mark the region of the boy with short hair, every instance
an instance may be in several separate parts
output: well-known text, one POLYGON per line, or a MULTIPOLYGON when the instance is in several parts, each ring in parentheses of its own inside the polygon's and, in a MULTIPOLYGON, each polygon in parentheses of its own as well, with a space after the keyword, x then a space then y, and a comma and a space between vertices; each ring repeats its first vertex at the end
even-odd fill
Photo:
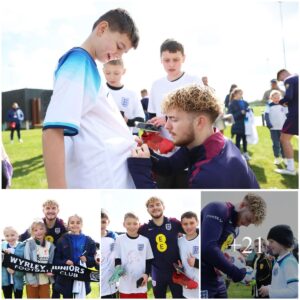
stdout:
POLYGON ((126 160, 130 153, 130 149, 135 143, 133 138, 117 108, 113 100, 107 96, 107 91, 102 81, 97 68, 96 60, 105 63, 111 60, 118 59, 131 48, 137 48, 139 39, 138 30, 128 12, 122 9, 113 9, 103 15, 95 22, 92 32, 80 47, 75 47, 62 56, 56 69, 53 94, 48 108, 43 126, 43 152, 47 178, 49 188, 135 188, 126 164, 126 160))
MULTIPOLYGON (((200 78, 188 74, 182 70, 182 66, 185 61, 185 54, 183 45, 174 39, 167 39, 161 44, 160 51, 161 62, 167 75, 164 77, 157 80, 153 83, 150 91, 148 108, 149 120, 150 123, 161 128, 161 134, 166 138, 171 139, 171 134, 163 127, 166 123, 166 116, 161 107, 163 100, 167 94, 179 88, 192 84, 197 84, 202 85, 200 78)), ((173 175, 157 174, 158 188, 187 188, 187 172, 182 170, 173 175)), ((166 155, 170 157, 170 154, 166 155)))
POLYGON ((101 298, 117 298, 117 293, 118 289, 115 283, 108 283, 114 271, 115 259, 114 247, 115 249, 115 241, 117 237, 116 233, 107 229, 110 222, 109 217, 107 212, 101 209, 101 268, 100 266, 101 274, 101 298))
POLYGON ((121 265, 124 269, 126 274, 120 277, 119 286, 120 298, 147 298, 147 288, 148 278, 151 271, 151 264, 153 257, 151 246, 148 238, 139 234, 138 231, 140 225, 138 217, 132 213, 125 213, 123 225, 126 229, 126 233, 117 237, 115 251, 115 266, 121 265))
POLYGON ((290 226, 286 225, 276 225, 270 229, 267 238, 271 249, 273 254, 278 256, 272 270, 272 280, 270 285, 266 286, 263 285, 259 290, 259 294, 264 297, 269 295, 269 298, 298 298, 298 263, 296 259, 291 252, 294 244, 294 236, 290 226))
MULTIPOLYGON (((200 243, 199 232, 198 234, 197 229, 199 222, 196 213, 189 211, 182 214, 181 219, 181 224, 185 233, 185 235, 178 239, 178 243, 180 254, 181 262, 185 272, 189 278, 199 283, 199 262, 200 256, 199 247, 200 243)), ((190 298, 199 299, 199 287, 196 289, 188 289, 183 286, 183 296, 186 298, 190 298)))
POLYGON ((265 113, 265 118, 267 126, 270 130, 271 137, 273 145, 273 153, 275 158, 274 163, 275 165, 279 165, 280 163, 279 157, 282 156, 284 159, 284 153, 283 148, 280 142, 280 137, 282 128, 286 118, 288 111, 287 107, 280 105, 279 103, 281 96, 281 92, 277 90, 271 91, 269 100, 266 106, 265 113))
POLYGON ((135 92, 124 87, 122 83, 122 77, 126 72, 122 58, 117 60, 109 61, 103 66, 103 70, 107 83, 106 83, 109 91, 117 105, 121 113, 124 118, 127 125, 131 130, 132 133, 137 134, 139 129, 135 128, 135 121, 144 122, 144 115, 143 108, 135 92))

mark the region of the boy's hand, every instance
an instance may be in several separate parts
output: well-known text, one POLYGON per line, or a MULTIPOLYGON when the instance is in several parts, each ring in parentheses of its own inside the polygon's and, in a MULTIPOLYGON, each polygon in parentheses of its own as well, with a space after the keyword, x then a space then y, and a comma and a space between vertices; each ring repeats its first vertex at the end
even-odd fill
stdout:
POLYGON ((150 153, 149 148, 147 144, 142 144, 141 147, 138 147, 134 149, 132 149, 132 157, 141 158, 150 158, 150 153))
POLYGON ((48 272, 45 274, 49 277, 55 276, 54 275, 54 274, 50 272, 48 272))
POLYGON ((196 258, 194 257, 190 254, 189 253, 189 257, 187 259, 188 263, 190 267, 194 267, 196 258))
POLYGON ((38 284, 32 284, 29 286, 34 287, 38 287, 38 284))
POLYGON ((269 296, 269 291, 268 286, 264 286, 264 284, 258 291, 260 296, 263 297, 269 296))
POLYGON ((144 274, 142 275, 143 281, 141 284, 141 286, 145 286, 147 284, 148 280, 148 275, 146 274, 144 274))
POLYGON ((148 123, 155 125, 156 127, 160 127, 165 125, 166 123, 166 117, 162 116, 163 117, 155 117, 149 120, 148 119, 148 123))
POLYGON ((7 268, 8 273, 12 275, 16 272, 12 269, 10 268, 9 268, 7 268))
POLYGON ((75 264, 70 260, 67 260, 66 262, 67 263, 65 264, 70 266, 75 264))
POLYGON ((80 256, 80 260, 83 262, 86 262, 87 260, 88 259, 84 256, 80 256))

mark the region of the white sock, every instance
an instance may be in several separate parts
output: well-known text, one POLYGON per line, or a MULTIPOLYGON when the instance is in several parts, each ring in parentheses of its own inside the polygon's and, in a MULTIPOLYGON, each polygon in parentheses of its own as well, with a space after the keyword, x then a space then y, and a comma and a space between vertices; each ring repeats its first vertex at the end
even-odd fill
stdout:
POLYGON ((287 159, 287 169, 291 171, 294 171, 294 159, 293 158, 291 159, 287 159))

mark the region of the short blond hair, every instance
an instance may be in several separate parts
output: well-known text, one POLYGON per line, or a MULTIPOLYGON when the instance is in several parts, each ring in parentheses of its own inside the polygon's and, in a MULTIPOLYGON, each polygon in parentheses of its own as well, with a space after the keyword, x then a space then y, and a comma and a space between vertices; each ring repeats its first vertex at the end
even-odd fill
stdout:
POLYGON ((139 217, 134 213, 133 212, 129 212, 125 214, 124 217, 124 223, 127 218, 132 218, 137 220, 138 221, 139 221, 139 217))
POLYGON ((155 202, 160 202, 164 207, 164 203, 160 198, 153 196, 154 197, 150 197, 146 202, 146 207, 148 208, 149 205, 155 202))
POLYGON ((105 66, 110 65, 115 66, 119 66, 124 67, 124 63, 122 59, 116 59, 118 60, 113 60, 109 61, 102 66, 105 68, 105 66))
POLYGON ((57 201, 50 199, 46 200, 43 204, 43 208, 45 208, 47 206, 57 206, 55 207, 59 208, 59 205, 57 201))
POLYGON ((167 95, 162 104, 162 111, 166 114, 169 110, 173 109, 177 109, 181 110, 185 112, 192 113, 204 114, 208 116, 213 123, 222 112, 221 107, 215 95, 209 87, 196 85, 191 85, 186 87, 178 89, 171 93, 167 95))
POLYGON ((243 201, 246 202, 249 208, 249 209, 254 216, 254 224, 256 225, 260 225, 264 220, 266 216, 266 203, 264 199, 260 196, 257 194, 253 193, 249 193, 244 197, 243 201))
POLYGON ((278 94, 279 94, 280 98, 282 96, 281 92, 277 90, 272 90, 269 97, 270 99, 273 95, 278 94))
POLYGON ((18 235, 19 235, 17 231, 14 227, 10 226, 8 226, 4 228, 3 231, 4 236, 6 232, 10 231, 14 232, 18 235))
POLYGON ((71 215, 68 219, 68 221, 67 225, 69 226, 70 220, 72 218, 78 218, 83 225, 83 221, 82 217, 78 216, 80 215, 75 214, 73 215, 71 215))
POLYGON ((32 233, 35 227, 36 228, 38 226, 40 226, 44 228, 46 234, 47 229, 45 224, 43 220, 44 219, 35 219, 32 223, 29 229, 31 236, 33 236, 32 233))

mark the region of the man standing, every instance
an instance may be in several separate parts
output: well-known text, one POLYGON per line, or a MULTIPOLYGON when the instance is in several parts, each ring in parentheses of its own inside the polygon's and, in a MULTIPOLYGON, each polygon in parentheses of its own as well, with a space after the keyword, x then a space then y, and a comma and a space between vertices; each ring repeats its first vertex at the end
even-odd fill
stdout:
POLYGON ((293 75, 286 70, 282 68, 277 74, 277 79, 280 81, 284 81, 284 83, 286 90, 284 97, 280 101, 279 103, 284 106, 288 106, 288 113, 287 118, 284 124, 281 132, 280 141, 282 145, 285 157, 287 160, 287 165, 286 169, 276 169, 275 171, 278 173, 288 175, 296 175, 296 172, 294 164, 294 151, 291 142, 293 135, 298 135, 298 124, 299 120, 298 116, 299 104, 299 76, 296 74, 293 75))
POLYGON ((141 226, 138 232, 149 239, 152 249, 154 257, 151 274, 152 280, 153 290, 155 298, 166 298, 167 287, 169 286, 173 298, 183 298, 182 293, 182 287, 179 285, 172 282, 172 274, 175 270, 172 263, 177 263, 180 258, 178 244, 178 236, 179 232, 183 232, 180 221, 174 218, 168 218, 163 215, 165 207, 163 201, 160 199, 152 196, 146 203, 147 210, 152 218, 148 223, 141 226))
POLYGON ((266 203, 259 195, 252 193, 248 193, 240 203, 235 205, 229 202, 212 202, 203 207, 201 213, 201 292, 204 297, 213 298, 227 298, 227 292, 224 280, 219 271, 223 272, 235 282, 241 281, 246 276, 246 268, 239 269, 226 259, 223 252, 232 245, 238 235, 240 226, 248 226, 252 224, 258 225, 262 223, 266 214, 266 203))

